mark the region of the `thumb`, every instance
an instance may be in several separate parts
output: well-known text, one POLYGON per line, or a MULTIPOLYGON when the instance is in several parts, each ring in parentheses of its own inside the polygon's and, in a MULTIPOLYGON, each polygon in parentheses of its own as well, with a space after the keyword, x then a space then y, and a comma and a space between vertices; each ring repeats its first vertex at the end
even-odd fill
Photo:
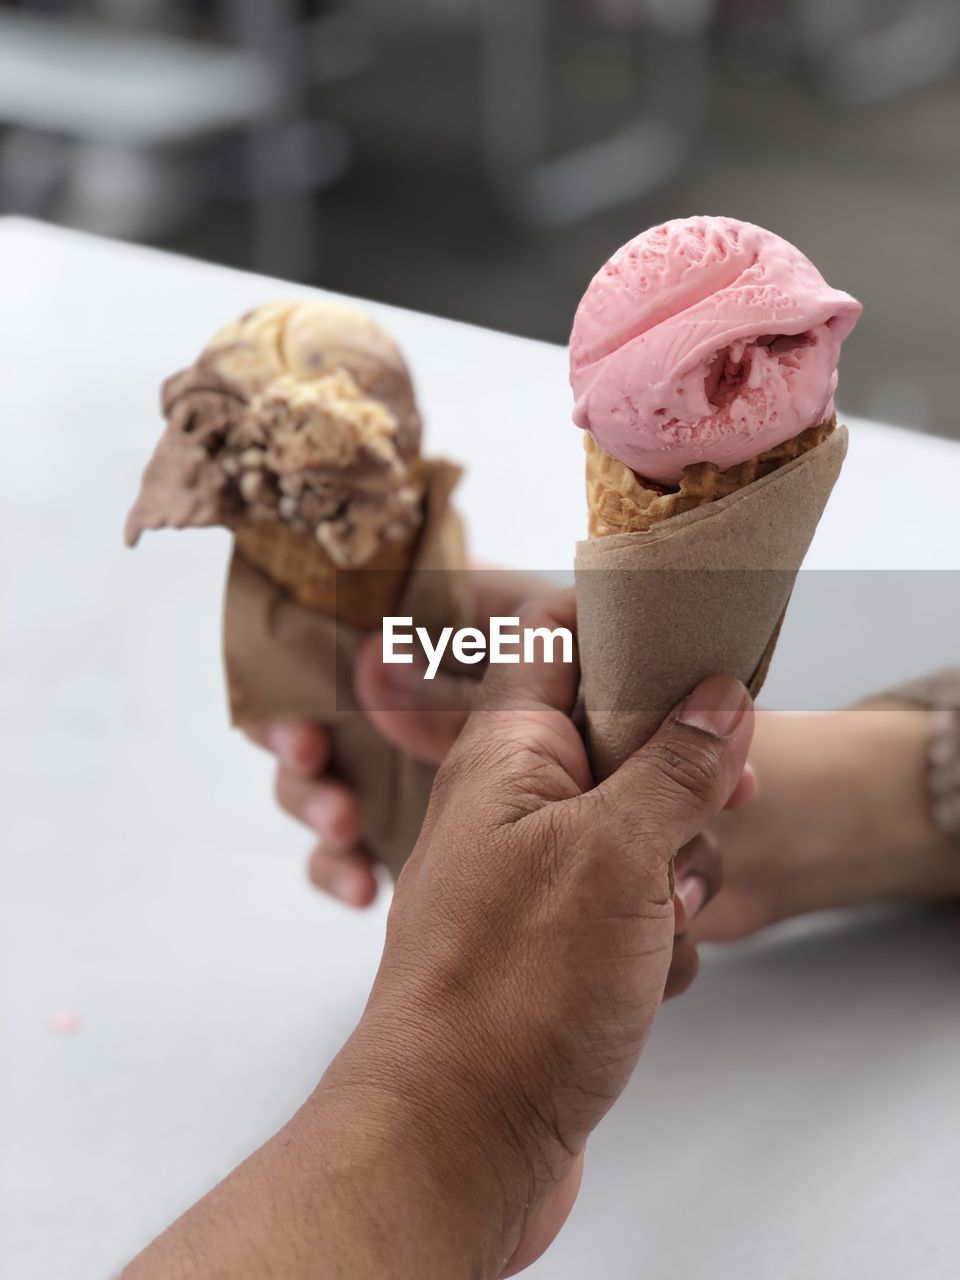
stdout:
POLYGON ((382 659, 382 647, 378 633, 373 633, 363 644, 357 655, 354 678, 356 696, 367 717, 388 743, 416 759, 433 765, 442 762, 459 735, 476 700, 480 680, 464 676, 455 676, 439 671, 432 680, 424 679, 424 668, 415 664, 386 666, 382 659))
POLYGON ((623 829, 622 837, 629 846, 656 849, 667 862, 723 808, 743 773, 753 733, 754 717, 751 696, 740 682, 721 675, 707 678, 667 718, 655 735, 591 794, 623 829))

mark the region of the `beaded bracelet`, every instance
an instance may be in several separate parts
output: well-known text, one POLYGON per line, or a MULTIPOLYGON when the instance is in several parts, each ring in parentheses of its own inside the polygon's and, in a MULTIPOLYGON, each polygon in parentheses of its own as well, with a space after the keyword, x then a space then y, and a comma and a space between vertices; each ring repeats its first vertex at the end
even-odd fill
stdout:
POLYGON ((949 839, 960 844, 960 711, 940 708, 933 712, 934 721, 927 754, 927 786, 932 816, 936 824, 949 839))

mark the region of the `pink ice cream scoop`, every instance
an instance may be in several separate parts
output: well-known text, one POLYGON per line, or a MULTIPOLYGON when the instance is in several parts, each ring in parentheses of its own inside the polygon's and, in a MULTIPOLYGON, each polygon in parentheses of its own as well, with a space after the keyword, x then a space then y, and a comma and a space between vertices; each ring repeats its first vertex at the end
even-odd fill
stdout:
POLYGON ((644 477, 668 486, 677 483, 686 464, 708 461, 723 469, 753 458, 833 416, 840 346, 855 326, 863 308, 851 295, 830 288, 813 264, 791 244, 758 226, 723 217, 699 217, 672 221, 642 233, 618 250, 591 282, 576 313, 570 345, 571 384, 576 398, 573 421, 591 434, 602 449, 644 477))

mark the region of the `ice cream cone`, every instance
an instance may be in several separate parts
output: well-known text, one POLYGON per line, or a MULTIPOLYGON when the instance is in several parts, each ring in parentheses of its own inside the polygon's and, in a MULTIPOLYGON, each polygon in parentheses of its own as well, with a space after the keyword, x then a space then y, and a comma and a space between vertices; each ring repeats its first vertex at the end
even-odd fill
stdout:
POLYGON ((677 489, 669 489, 639 477, 623 463, 604 452, 588 432, 585 436, 589 538, 597 538, 624 533, 644 532, 660 522, 728 496, 801 456, 823 442, 836 428, 836 415, 828 420, 743 463, 723 470, 708 462, 685 466, 677 489))
POLYGON ((619 248, 590 282, 577 311, 569 344, 574 425, 585 432, 589 537, 577 545, 578 634, 586 739, 595 777, 602 780, 621 765, 703 679, 721 673, 739 679, 755 697, 763 683, 797 576, 843 462, 848 433, 837 426, 834 408, 841 348, 863 309, 848 293, 832 288, 799 249, 766 229, 733 218, 697 216, 656 225, 619 248))
POLYGON ((259 522, 239 526, 235 532, 237 549, 244 558, 299 603, 362 630, 369 630, 380 626, 383 617, 396 611, 415 555, 419 529, 405 529, 400 537, 385 543, 361 568, 340 568, 312 536, 294 530, 280 522, 259 522))
POLYGON ((144 476, 124 533, 131 546, 146 529, 223 526, 235 536, 223 610, 223 652, 231 718, 235 726, 262 726, 278 720, 307 720, 323 725, 329 736, 329 768, 358 795, 364 816, 364 848, 398 875, 420 832, 436 768, 401 753, 378 733, 357 702, 353 671, 367 632, 378 630, 385 615, 407 614, 434 634, 465 625, 472 617, 462 525, 451 501, 460 468, 420 454, 421 421, 410 373, 396 343, 367 316, 336 304, 300 299, 258 308, 230 324, 211 340, 191 366, 165 381, 161 400, 167 424, 144 476))

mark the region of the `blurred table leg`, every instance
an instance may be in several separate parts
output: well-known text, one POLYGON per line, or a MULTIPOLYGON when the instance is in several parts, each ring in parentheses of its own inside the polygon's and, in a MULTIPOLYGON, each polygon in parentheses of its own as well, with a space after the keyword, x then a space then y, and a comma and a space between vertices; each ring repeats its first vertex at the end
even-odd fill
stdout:
POLYGON ((480 0, 483 149, 488 180, 504 207, 517 219, 534 225, 569 225, 603 209, 647 194, 669 179, 687 159, 702 116, 704 36, 713 14, 714 0, 674 0, 669 8, 660 1, 648 3, 638 17, 650 45, 645 96, 646 106, 620 129, 596 142, 549 159, 544 158, 547 103, 545 76, 545 33, 550 7, 542 0, 480 0))
POLYGON ((794 20, 802 48, 815 76, 838 96, 862 102, 883 101, 934 81, 954 69, 960 59, 960 4, 955 0, 902 0, 901 13, 880 22, 873 19, 873 9, 862 0, 794 0, 794 20))
POLYGON ((295 35, 301 12, 297 0, 227 0, 224 9, 226 23, 237 42, 259 53, 271 63, 281 92, 273 110, 252 127, 247 141, 249 174, 253 209, 254 265, 260 272, 292 278, 307 278, 314 266, 317 250, 317 230, 314 206, 309 190, 290 173, 287 143, 293 128, 307 116, 307 71, 298 55, 299 46, 295 35))

